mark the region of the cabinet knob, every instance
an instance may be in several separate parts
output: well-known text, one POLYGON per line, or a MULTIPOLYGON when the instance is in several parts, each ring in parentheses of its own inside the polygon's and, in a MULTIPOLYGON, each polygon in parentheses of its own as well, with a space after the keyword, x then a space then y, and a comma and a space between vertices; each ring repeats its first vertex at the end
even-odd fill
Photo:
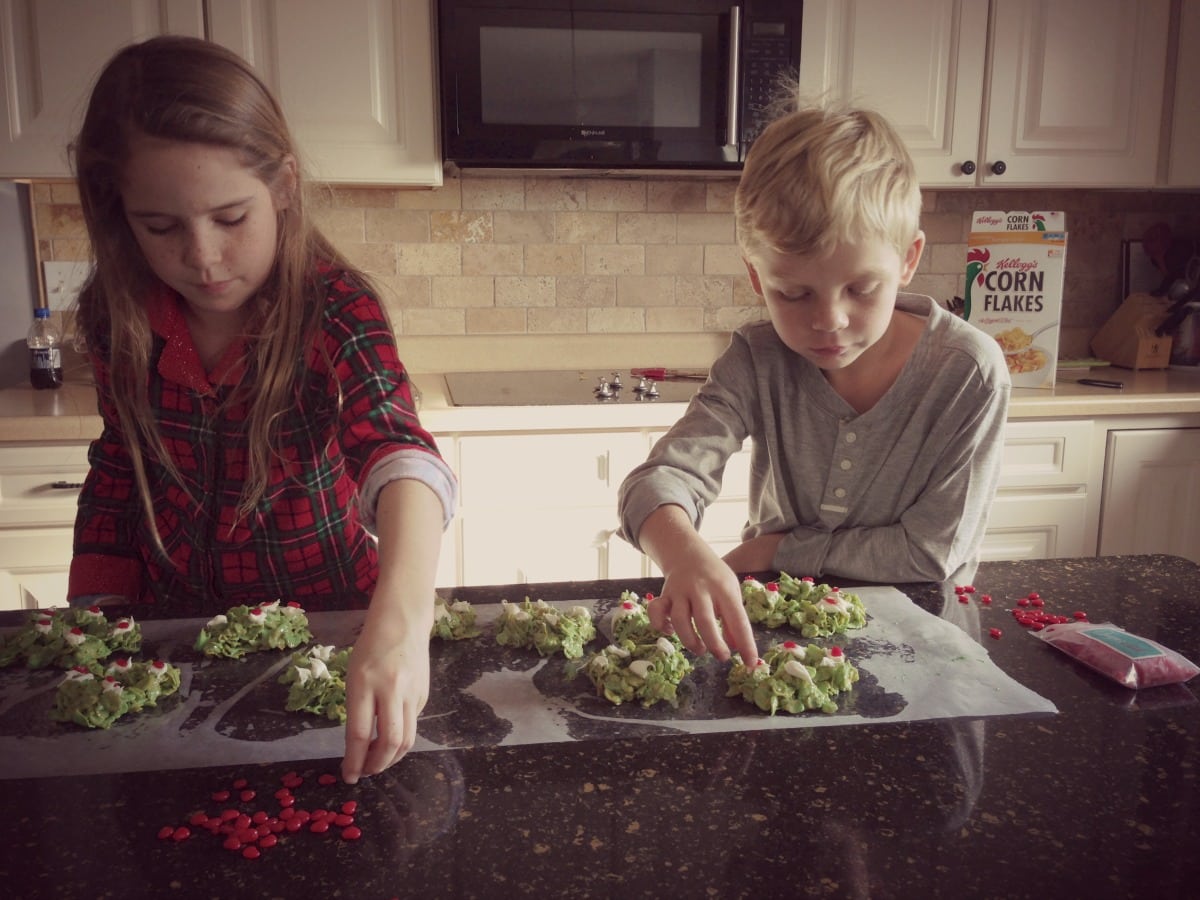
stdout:
POLYGON ((965 175, 971 175, 975 173, 977 168, 975 162, 972 160, 967 160, 962 162, 960 166, 961 172, 965 175))
POLYGON ((1002 160, 998 160, 991 164, 991 170, 994 175, 1003 175, 1007 169, 1006 163, 1002 160))

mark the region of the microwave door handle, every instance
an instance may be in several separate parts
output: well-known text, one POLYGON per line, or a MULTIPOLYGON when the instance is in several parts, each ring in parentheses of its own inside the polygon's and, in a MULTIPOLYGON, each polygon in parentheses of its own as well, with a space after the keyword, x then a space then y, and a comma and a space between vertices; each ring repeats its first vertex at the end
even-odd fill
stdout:
POLYGON ((730 36, 729 69, 727 100, 727 146, 734 147, 735 155, 738 150, 740 131, 738 108, 738 93, 740 62, 741 18, 740 7, 735 6, 730 9, 730 36))

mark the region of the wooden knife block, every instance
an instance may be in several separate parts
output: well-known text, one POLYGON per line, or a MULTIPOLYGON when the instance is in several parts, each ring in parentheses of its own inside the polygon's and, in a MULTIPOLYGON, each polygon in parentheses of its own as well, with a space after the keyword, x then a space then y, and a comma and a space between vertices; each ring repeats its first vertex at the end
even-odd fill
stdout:
POLYGON ((1171 302, 1166 298, 1143 293, 1136 293, 1128 296, 1115 313, 1092 339, 1090 348, 1096 356, 1109 362, 1113 365, 1133 369, 1160 369, 1169 367, 1172 342, 1172 337, 1155 335, 1156 328, 1166 319, 1171 302))

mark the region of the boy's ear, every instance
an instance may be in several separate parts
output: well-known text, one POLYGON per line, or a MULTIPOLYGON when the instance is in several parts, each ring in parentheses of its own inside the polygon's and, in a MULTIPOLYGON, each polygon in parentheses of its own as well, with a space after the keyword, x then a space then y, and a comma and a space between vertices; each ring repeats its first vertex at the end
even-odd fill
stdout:
POLYGON ((915 274, 920 261, 925 243, 925 236, 923 231, 918 230, 917 234, 905 253, 902 263, 900 285, 907 286, 915 274))
POLYGON ((748 258, 743 255, 743 261, 747 269, 753 291, 761 298, 763 294, 759 277, 755 268, 748 258))

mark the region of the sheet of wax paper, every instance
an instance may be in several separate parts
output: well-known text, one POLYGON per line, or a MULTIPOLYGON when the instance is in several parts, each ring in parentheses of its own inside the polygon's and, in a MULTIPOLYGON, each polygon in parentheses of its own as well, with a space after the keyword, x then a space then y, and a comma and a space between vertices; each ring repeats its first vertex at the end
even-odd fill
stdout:
MULTIPOLYGON (((856 588, 868 613, 867 627, 813 643, 841 646, 861 675, 851 692, 837 696, 838 712, 769 716, 739 697, 725 697, 728 665, 707 656, 681 684, 679 706, 614 705, 598 696, 586 676, 569 679, 567 659, 497 645, 495 638, 499 604, 476 605, 481 636, 461 642, 431 642, 431 697, 419 721, 416 752, 455 748, 755 730, 847 726, 865 723, 1056 713, 1055 705, 1007 676, 990 659, 986 647, 960 627, 923 610, 893 587, 856 588)), ((285 712, 287 687, 277 682, 291 655, 282 651, 255 654, 240 661, 207 659, 191 648, 205 620, 142 621, 144 641, 139 658, 161 658, 182 669, 182 689, 153 708, 121 720, 108 730, 89 730, 48 718, 62 671, 0 670, 0 779, 141 771, 247 763, 339 758, 344 752, 344 727, 310 714, 285 712)), ((340 646, 353 643, 362 621, 361 611, 310 614, 315 642, 340 646)), ((562 608, 583 605, 593 610, 601 635, 586 648, 589 653, 605 646, 609 613, 620 598, 551 603, 562 608)), ((761 651, 775 640, 809 641, 786 628, 757 631, 761 651)))

